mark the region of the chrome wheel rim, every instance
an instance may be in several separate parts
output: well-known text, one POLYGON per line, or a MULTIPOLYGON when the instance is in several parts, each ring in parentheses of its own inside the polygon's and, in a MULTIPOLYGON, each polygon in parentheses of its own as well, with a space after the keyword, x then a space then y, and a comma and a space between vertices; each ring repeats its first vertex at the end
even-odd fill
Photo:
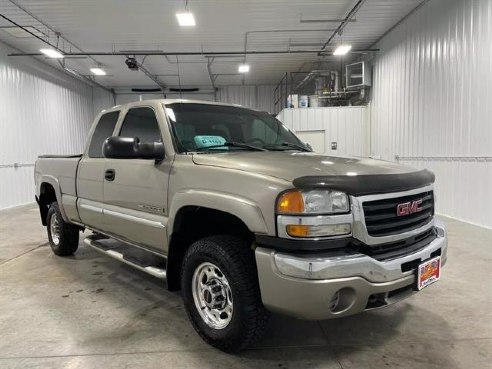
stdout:
POLYGON ((58 246, 60 242, 60 223, 56 214, 57 213, 53 213, 51 216, 50 221, 50 229, 51 237, 52 241, 55 246, 58 246))
POLYGON ((212 263, 206 262, 199 265, 194 272, 192 280, 192 293, 196 308, 204 322, 210 327, 214 329, 222 329, 228 326, 233 316, 233 307, 232 292, 228 280, 219 268, 212 263))

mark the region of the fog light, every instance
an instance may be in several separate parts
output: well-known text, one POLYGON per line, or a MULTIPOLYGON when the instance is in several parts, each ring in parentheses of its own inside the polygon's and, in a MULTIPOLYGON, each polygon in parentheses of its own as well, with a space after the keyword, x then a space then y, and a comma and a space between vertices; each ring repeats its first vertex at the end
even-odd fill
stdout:
POLYGON ((331 312, 337 314, 346 311, 352 307, 355 302, 356 297, 355 292, 352 288, 348 287, 344 287, 334 293, 331 298, 329 302, 329 308, 331 312))
POLYGON ((344 224, 315 225, 287 225, 286 230, 287 234, 292 237, 325 237, 330 236, 345 235, 350 234, 351 230, 351 226, 348 222, 344 224))

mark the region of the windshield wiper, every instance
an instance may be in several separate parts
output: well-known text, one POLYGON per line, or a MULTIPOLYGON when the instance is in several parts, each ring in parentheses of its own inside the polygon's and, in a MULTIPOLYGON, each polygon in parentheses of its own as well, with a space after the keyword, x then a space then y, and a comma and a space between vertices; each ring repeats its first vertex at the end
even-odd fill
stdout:
POLYGON ((305 147, 294 143, 287 142, 283 142, 279 144, 275 144, 269 145, 267 146, 270 147, 273 149, 278 148, 276 149, 283 148, 292 148, 300 150, 300 151, 311 152, 311 150, 305 147))
POLYGON ((194 151, 202 151, 215 148, 226 147, 236 147, 249 149, 257 151, 267 151, 267 150, 256 146, 240 142, 239 142, 229 141, 231 142, 226 142, 222 144, 218 145, 209 146, 198 148, 194 151))

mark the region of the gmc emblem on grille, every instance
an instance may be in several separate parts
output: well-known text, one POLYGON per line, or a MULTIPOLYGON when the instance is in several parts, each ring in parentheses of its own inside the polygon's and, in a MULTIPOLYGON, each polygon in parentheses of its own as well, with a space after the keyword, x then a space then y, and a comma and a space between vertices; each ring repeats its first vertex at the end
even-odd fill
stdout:
POLYGON ((421 205, 422 205, 422 199, 421 199, 413 201, 404 203, 402 203, 397 205, 397 216, 404 216, 409 215, 415 213, 421 212, 423 209, 421 205))

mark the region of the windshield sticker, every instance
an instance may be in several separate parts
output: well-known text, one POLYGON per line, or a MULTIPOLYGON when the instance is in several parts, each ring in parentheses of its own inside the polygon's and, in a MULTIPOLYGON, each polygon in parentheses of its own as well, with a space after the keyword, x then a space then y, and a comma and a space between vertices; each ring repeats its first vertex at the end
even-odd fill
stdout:
POLYGON ((223 145, 226 141, 222 136, 202 135, 198 136, 195 136, 194 139, 195 144, 197 148, 204 148, 208 147, 215 146, 223 145))

